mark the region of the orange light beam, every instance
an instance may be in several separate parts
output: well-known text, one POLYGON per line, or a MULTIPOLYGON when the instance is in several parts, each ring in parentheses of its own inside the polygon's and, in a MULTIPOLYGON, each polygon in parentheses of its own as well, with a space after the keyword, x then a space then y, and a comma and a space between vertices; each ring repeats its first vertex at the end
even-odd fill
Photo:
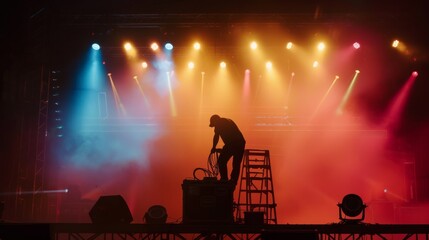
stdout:
POLYGON ((248 100, 250 95, 250 70, 248 69, 246 69, 244 73, 243 91, 243 99, 246 104, 248 100))
POLYGON ((286 96, 286 106, 288 106, 289 102, 289 101, 291 90, 293 83, 295 75, 294 71, 293 73, 292 71, 291 76, 289 82, 287 91, 286 96))

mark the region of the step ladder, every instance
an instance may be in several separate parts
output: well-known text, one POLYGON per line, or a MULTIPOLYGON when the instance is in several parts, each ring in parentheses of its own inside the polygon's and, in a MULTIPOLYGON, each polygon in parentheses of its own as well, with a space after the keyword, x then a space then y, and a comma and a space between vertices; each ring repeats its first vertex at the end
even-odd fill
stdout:
POLYGON ((246 149, 243 157, 243 161, 239 183, 238 200, 235 211, 235 221, 239 223, 255 222, 260 224, 263 219, 263 224, 277 224, 276 206, 270 160, 269 150, 246 149))

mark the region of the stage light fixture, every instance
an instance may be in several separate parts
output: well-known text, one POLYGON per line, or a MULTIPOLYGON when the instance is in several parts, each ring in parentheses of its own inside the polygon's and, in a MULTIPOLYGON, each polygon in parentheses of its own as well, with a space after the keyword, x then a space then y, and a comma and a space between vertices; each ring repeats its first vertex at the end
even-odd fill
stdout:
POLYGON ((363 201, 361 197, 355 194, 348 194, 343 197, 342 202, 338 204, 339 210, 339 219, 340 219, 342 223, 358 223, 364 220, 365 216, 365 210, 367 206, 363 203, 363 201))
POLYGON ((250 48, 253 50, 257 49, 258 45, 257 42, 253 41, 250 43, 250 48))
POLYGON ((144 62, 141 63, 142 68, 146 69, 147 67, 148 69, 148 63, 144 61, 144 62))
POLYGON ((201 44, 199 42, 195 42, 193 45, 193 48, 196 50, 200 50, 201 48, 201 44))
POLYGON ((195 67, 195 66, 194 62, 188 62, 188 68, 190 69, 194 69, 195 67))
POLYGON ((125 42, 123 46, 125 50, 125 51, 129 51, 133 48, 131 43, 130 42, 126 42, 126 44, 125 42))
POLYGON ((153 51, 157 51, 159 48, 158 44, 155 42, 153 42, 150 46, 153 51))
POLYGON ((171 50, 173 49, 173 45, 170 43, 166 43, 165 45, 165 49, 170 51, 171 50))
POLYGON ((314 61, 312 65, 313 68, 317 68, 319 66, 319 62, 318 61, 314 61))
POLYGON ((358 42, 354 42, 356 43, 353 43, 353 47, 356 49, 359 49, 360 48, 360 44, 358 42))
POLYGON ((144 216, 144 219, 145 223, 152 224, 161 224, 166 223, 167 217, 168 216, 167 211, 165 207, 161 205, 152 205, 147 211, 144 216))
POLYGON ((325 50, 326 46, 324 42, 320 42, 317 46, 317 48, 320 52, 321 51, 325 50))
POLYGON ((99 48, 101 48, 99 44, 95 43, 92 44, 92 49, 97 51, 101 49, 99 48))

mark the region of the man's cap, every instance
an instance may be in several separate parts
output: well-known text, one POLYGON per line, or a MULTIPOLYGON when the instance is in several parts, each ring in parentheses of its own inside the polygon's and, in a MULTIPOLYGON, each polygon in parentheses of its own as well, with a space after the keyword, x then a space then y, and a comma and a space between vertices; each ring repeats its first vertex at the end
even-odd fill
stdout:
POLYGON ((218 119, 220 119, 220 116, 216 114, 214 116, 213 114, 210 118, 210 123, 209 127, 214 127, 214 122, 218 119))

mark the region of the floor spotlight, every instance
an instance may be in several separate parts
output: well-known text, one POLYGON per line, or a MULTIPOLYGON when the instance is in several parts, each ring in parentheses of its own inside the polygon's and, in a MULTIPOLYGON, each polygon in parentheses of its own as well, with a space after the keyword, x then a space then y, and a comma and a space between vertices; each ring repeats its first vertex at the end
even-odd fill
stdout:
POLYGON ((150 207, 146 213, 145 212, 144 219, 145 223, 154 224, 159 224, 166 223, 167 217, 167 212, 165 207, 161 205, 154 205, 150 207))
POLYGON ((359 196, 355 194, 348 194, 343 197, 342 202, 338 204, 339 210, 339 219, 340 219, 342 223, 358 223, 364 220, 365 216, 365 208, 367 207, 363 202, 363 201, 360 196, 359 196))

